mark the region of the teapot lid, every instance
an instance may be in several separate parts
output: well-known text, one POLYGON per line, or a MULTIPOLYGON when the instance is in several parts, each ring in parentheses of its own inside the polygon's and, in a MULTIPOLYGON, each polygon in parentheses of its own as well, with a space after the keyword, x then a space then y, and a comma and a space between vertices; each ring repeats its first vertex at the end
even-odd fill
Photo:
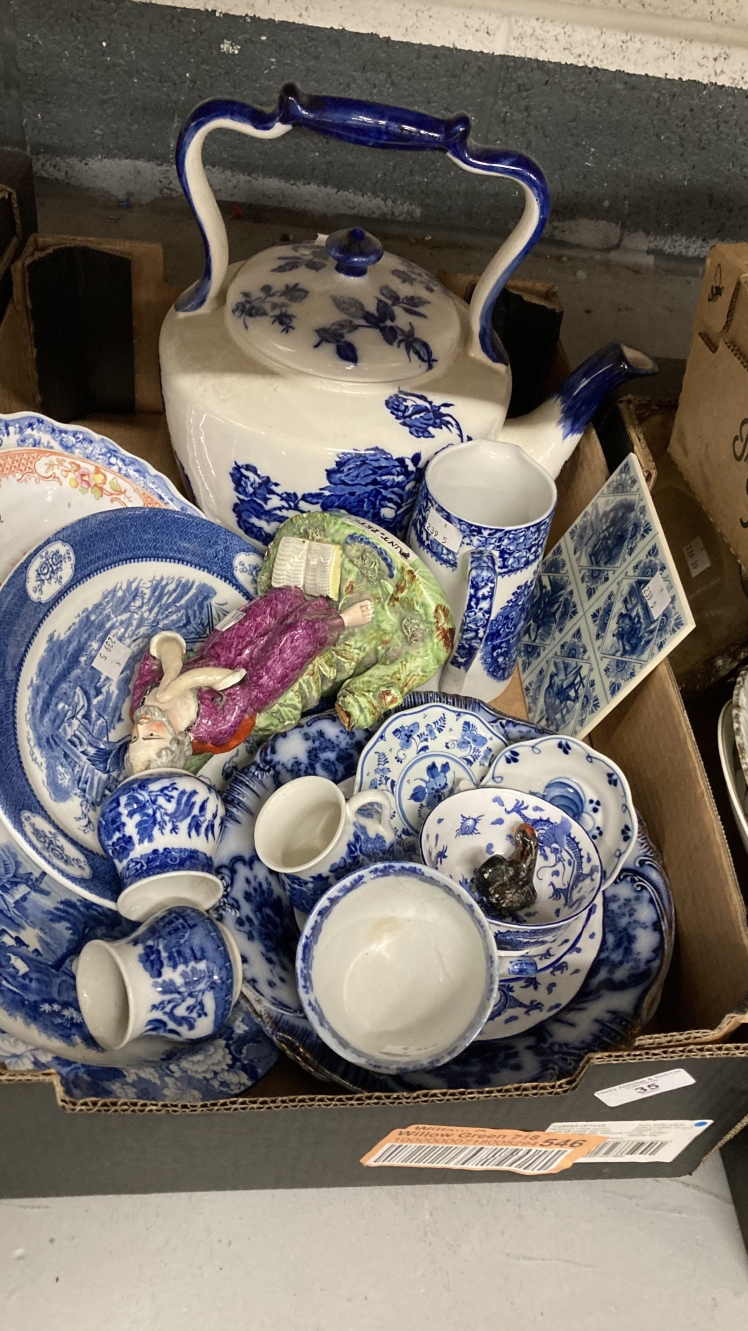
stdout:
POLYGON ((411 380, 450 360, 460 341, 460 321, 455 302, 435 278, 412 262, 386 252, 377 238, 357 226, 310 241, 265 249, 242 266, 229 287, 226 299, 226 318, 231 335, 246 351, 259 353, 284 368, 325 378, 367 383, 411 380))

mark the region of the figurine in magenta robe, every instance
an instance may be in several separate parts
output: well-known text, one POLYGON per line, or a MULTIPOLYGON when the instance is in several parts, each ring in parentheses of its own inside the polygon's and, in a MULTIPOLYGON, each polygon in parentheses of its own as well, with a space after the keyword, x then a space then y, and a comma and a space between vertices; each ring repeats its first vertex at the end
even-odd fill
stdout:
POLYGON ((125 766, 128 776, 153 767, 183 768, 194 754, 211 754, 231 751, 251 733, 256 715, 271 706, 294 684, 318 655, 337 642, 344 630, 368 624, 372 617, 371 601, 360 601, 340 612, 327 596, 308 597, 298 585, 280 585, 226 617, 186 663, 186 645, 179 634, 168 631, 155 634, 141 662, 134 683, 132 703, 133 729, 125 766))

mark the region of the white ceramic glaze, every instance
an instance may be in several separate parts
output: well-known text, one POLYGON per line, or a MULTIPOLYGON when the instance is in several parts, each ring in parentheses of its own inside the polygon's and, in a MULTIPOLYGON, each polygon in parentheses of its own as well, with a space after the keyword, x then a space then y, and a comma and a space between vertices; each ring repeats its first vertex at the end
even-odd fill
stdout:
POLYGON ((61 452, 34 448, 0 449, 0 517, 3 535, 0 550, 0 583, 4 581, 16 564, 39 543, 72 521, 91 513, 121 508, 144 507, 163 508, 165 504, 141 486, 103 465, 61 452))
POLYGON ((546 800, 564 812, 585 830, 597 847, 604 870, 603 888, 613 881, 636 839, 638 828, 638 819, 627 780, 619 767, 609 759, 581 741, 564 736, 545 736, 510 746, 499 755, 483 782, 484 786, 510 787, 546 800))
POLYGON ((293 907, 302 915, 308 914, 322 894, 335 883, 363 865, 385 859, 395 843, 391 820, 395 804, 387 791, 364 792, 345 797, 337 785, 323 777, 308 775, 284 785, 274 793, 260 811, 254 831, 256 852, 267 868, 282 875, 293 907))
POLYGON ((505 689, 513 672, 525 619, 556 503, 556 486, 546 471, 515 445, 482 439, 455 446, 438 454, 428 465, 416 502, 408 543, 438 578, 447 596, 457 625, 454 651, 441 673, 441 689, 489 701, 505 689))
POLYGON ((497 999, 498 969, 491 933, 469 894, 448 879, 419 864, 379 864, 344 879, 320 900, 304 926, 297 953, 297 983, 306 1014, 322 1039, 345 1058, 374 1071, 403 1071, 442 1064, 466 1047, 486 1021, 497 999))
POLYGON ((198 1040, 213 1035, 224 1023, 238 997, 241 985, 241 956, 233 938, 225 927, 193 907, 179 907, 158 913, 120 943, 94 939, 81 950, 76 971, 76 986, 81 1012, 91 1034, 104 1049, 119 1050, 140 1035, 159 1034, 170 1040, 198 1040))

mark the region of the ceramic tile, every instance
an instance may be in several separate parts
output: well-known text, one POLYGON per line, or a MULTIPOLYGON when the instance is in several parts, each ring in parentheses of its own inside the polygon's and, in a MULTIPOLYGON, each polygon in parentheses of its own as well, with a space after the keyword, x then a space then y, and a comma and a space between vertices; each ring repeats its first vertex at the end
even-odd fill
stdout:
POLYGON ((695 625, 637 459, 629 455, 541 565, 519 654, 520 673, 530 720, 561 734, 583 735, 608 713, 695 625))

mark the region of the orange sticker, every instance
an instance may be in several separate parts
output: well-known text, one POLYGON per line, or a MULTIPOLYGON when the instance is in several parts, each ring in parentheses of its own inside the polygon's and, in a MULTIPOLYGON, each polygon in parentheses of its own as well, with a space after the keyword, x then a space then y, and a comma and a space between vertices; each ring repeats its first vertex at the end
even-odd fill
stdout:
POLYGON ((443 1168, 469 1170, 507 1170, 527 1175, 555 1174, 568 1168, 606 1140, 603 1135, 580 1135, 555 1132, 420 1125, 394 1130, 362 1158, 360 1163, 369 1167, 443 1168))

